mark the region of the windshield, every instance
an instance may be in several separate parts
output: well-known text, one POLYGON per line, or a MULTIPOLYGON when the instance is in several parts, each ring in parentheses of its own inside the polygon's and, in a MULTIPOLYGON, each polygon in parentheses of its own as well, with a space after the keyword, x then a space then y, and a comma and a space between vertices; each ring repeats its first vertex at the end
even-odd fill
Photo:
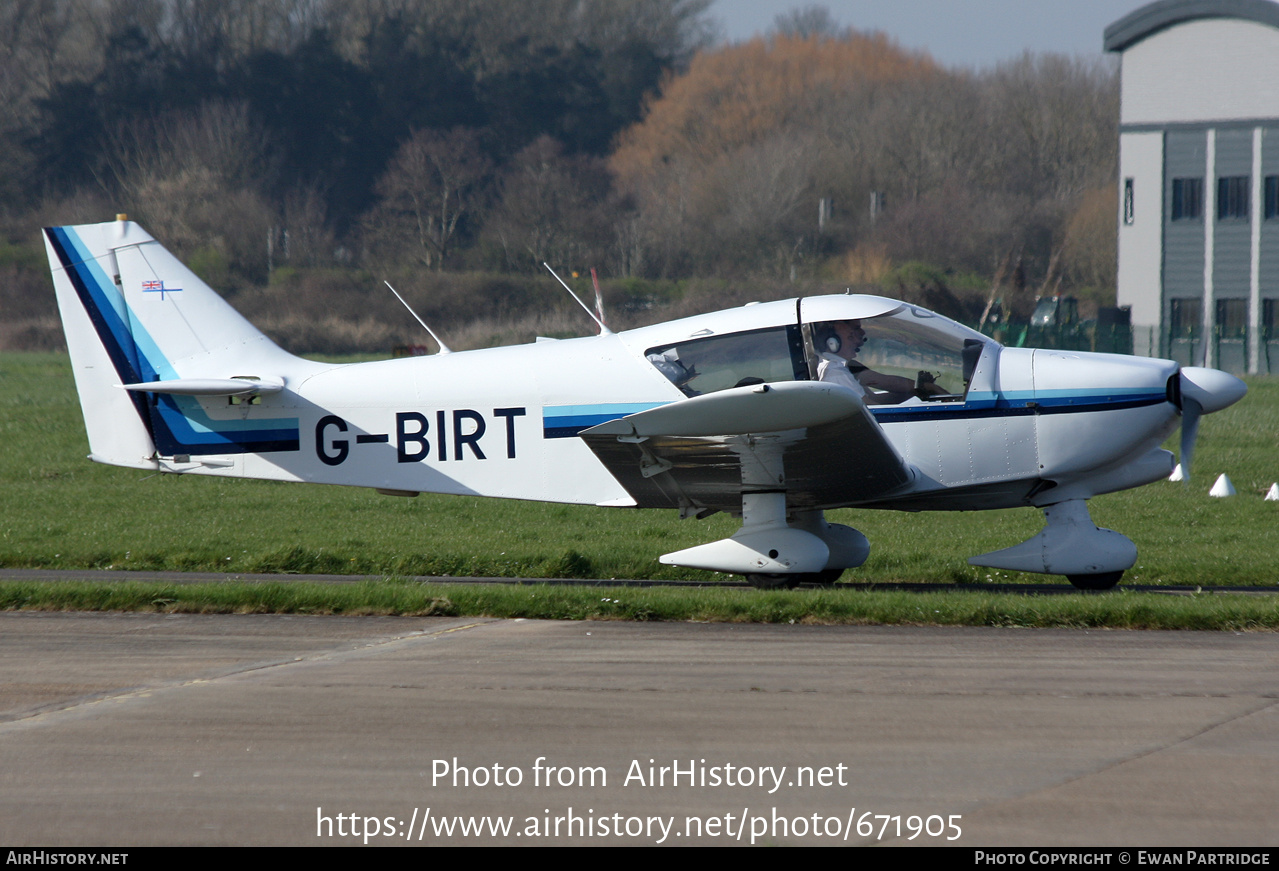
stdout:
POLYGON ((814 320, 800 326, 790 325, 724 334, 703 333, 679 342, 650 348, 645 353, 651 364, 689 397, 753 384, 801 380, 817 380, 843 384, 860 394, 868 405, 962 401, 987 340, 978 333, 919 307, 870 297, 852 298, 852 309, 840 298, 827 297, 820 301, 824 318, 833 318, 845 311, 855 315, 867 311, 866 299, 876 303, 867 317, 814 320))
POLYGON ((863 391, 868 404, 897 404, 914 399, 921 401, 962 401, 985 342, 983 337, 951 321, 914 306, 905 305, 890 314, 866 318, 816 322, 806 325, 811 351, 809 359, 811 378, 839 382, 863 391))

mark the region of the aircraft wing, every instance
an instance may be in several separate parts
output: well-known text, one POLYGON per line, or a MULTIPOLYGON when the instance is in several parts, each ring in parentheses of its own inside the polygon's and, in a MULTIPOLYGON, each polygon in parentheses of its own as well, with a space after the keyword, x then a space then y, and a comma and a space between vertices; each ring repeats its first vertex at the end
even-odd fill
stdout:
POLYGON ((739 512, 743 490, 786 490, 788 506, 799 508, 835 507, 873 499, 897 489, 912 480, 912 470, 890 442, 857 393, 843 386, 819 382, 784 382, 740 387, 679 401, 597 425, 579 435, 641 507, 706 508, 739 512))

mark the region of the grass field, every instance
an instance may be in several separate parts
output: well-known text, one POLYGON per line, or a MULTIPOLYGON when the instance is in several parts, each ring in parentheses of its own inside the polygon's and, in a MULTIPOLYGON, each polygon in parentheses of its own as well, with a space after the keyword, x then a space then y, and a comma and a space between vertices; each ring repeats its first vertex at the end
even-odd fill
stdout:
POLYGON ((543 584, 499 585, 420 584, 403 579, 348 584, 278 583, 165 584, 123 580, 119 582, 0 583, 0 609, 154 611, 168 613, 282 613, 316 615, 404 615, 593 620, 790 623, 795 624, 954 625, 1033 628, 1172 629, 1234 631, 1279 630, 1279 598, 1208 592, 1187 596, 1150 595, 1126 589, 1103 594, 1019 595, 987 590, 940 589, 936 592, 843 588, 767 592, 733 587, 655 588, 604 588, 553 586, 543 584))
MULTIPOLYGON (((148 474, 92 464, 65 355, 0 354, 0 438, 0 565, 11 567, 207 570, 235 572, 315 572, 392 575, 714 579, 712 573, 660 565, 657 555, 729 535, 737 526, 730 517, 680 522, 674 512, 648 512, 426 495, 413 499, 385 497, 364 489, 148 474)), ((1140 548, 1138 563, 1125 577, 1124 584, 1275 585, 1279 578, 1279 503, 1262 501, 1263 492, 1279 477, 1279 381, 1251 380, 1249 396, 1235 407, 1203 419, 1193 487, 1164 482, 1091 501, 1094 521, 1130 536, 1140 548), (1220 472, 1229 474, 1240 494, 1232 499, 1211 499, 1206 491, 1220 472)), ((968 583, 1041 582, 1046 578, 968 567, 966 557, 1022 541, 1043 526, 1039 511, 1022 509, 996 512, 915 514, 845 510, 830 513, 832 519, 861 529, 873 543, 869 562, 844 576, 847 581, 968 583)))

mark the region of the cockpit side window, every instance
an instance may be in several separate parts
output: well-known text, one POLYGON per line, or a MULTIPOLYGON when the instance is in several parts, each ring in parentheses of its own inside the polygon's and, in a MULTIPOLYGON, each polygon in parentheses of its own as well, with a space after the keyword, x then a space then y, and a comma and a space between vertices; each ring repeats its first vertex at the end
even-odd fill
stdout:
POLYGON ((800 329, 794 325, 747 332, 694 338, 679 343, 648 349, 646 356, 652 364, 688 396, 695 396, 744 385, 809 379, 800 329))

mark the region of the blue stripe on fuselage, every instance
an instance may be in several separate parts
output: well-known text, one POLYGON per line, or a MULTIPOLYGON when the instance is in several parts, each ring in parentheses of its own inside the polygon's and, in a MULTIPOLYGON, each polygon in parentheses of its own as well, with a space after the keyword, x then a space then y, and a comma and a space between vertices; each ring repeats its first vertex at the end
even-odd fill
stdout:
MULTIPOLYGON (((1141 388, 1118 388, 1101 392, 1079 389, 1040 392, 1022 391, 999 394, 970 394, 965 402, 936 402, 898 406, 869 406, 872 413, 880 423, 1009 417, 1118 410, 1156 405, 1167 401, 1165 392, 1141 388)), ((664 403, 616 404, 545 407, 543 414, 544 438, 570 438, 593 426, 655 407, 664 403)))
POLYGON ((1079 389, 1034 392, 1022 391, 999 394, 971 394, 964 403, 929 403, 900 406, 871 406, 870 410, 880 423, 891 423, 928 420, 974 419, 1104 411, 1143 407, 1167 402, 1166 391, 1153 391, 1148 388, 1118 388, 1102 392, 1079 389))
POLYGON ((543 434, 545 439, 577 437, 583 430, 600 424, 667 404, 662 402, 651 402, 647 403, 609 403, 584 405, 552 406, 543 408, 543 434))

